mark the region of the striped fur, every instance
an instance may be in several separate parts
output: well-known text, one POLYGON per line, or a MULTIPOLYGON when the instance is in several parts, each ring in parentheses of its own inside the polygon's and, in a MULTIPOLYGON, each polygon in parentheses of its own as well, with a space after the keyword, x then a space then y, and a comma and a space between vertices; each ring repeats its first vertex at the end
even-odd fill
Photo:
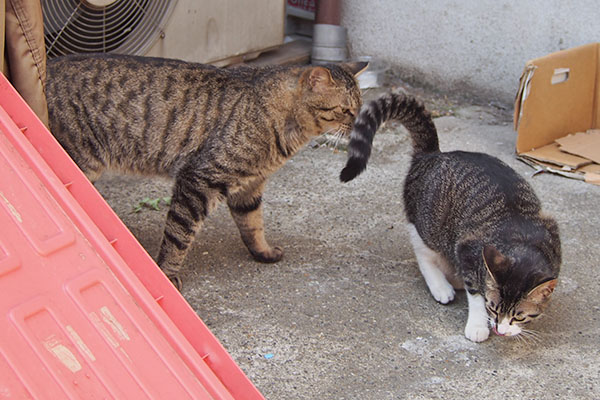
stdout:
POLYGON ((398 93, 387 93, 365 105, 356 119, 350 138, 347 163, 340 175, 341 182, 347 182, 353 179, 365 170, 370 156, 374 135, 383 123, 390 120, 396 120, 402 123, 410 132, 415 152, 430 152, 439 151, 437 132, 429 113, 419 101, 413 97, 398 93))
POLYGON ((363 64, 251 68, 243 67, 227 69, 175 60, 99 54, 62 57, 48 61, 47 92, 51 131, 92 182, 108 169, 129 173, 172 176, 175 180, 171 204, 157 261, 167 275, 179 284, 177 276, 196 234, 210 211, 222 200, 226 201, 244 242, 255 259, 264 262, 277 262, 283 255, 281 248, 269 246, 264 237, 261 199, 266 179, 313 137, 327 131, 349 131, 361 104, 361 95, 354 77, 367 66, 363 64))
POLYGON ((493 327, 501 334, 517 334, 521 332, 520 324, 530 321, 542 313, 555 286, 561 263, 561 247, 557 223, 552 218, 542 213, 540 202, 530 185, 511 168, 498 159, 486 154, 460 151, 440 152, 435 126, 430 115, 418 101, 405 94, 393 93, 382 96, 366 105, 358 116, 351 137, 348 163, 340 176, 343 181, 350 180, 364 170, 369 157, 374 134, 381 124, 392 119, 402 122, 409 132, 413 143, 413 157, 404 185, 403 200, 412 240, 419 266, 434 298, 444 304, 455 298, 453 286, 467 288, 470 308, 465 334, 470 340, 481 341, 488 337, 488 312, 493 327))

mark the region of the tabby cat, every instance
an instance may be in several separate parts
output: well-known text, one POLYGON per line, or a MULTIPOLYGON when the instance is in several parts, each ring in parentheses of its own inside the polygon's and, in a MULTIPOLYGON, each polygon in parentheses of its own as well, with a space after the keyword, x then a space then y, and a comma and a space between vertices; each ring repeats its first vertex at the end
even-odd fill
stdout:
POLYGON ((420 270, 432 295, 439 303, 446 304, 454 299, 455 289, 466 288, 469 309, 465 332, 467 338, 476 342, 485 341, 489 335, 488 321, 497 334, 507 336, 535 334, 522 326, 542 315, 556 284, 561 262, 561 246, 556 221, 541 212, 540 202, 529 184, 505 163, 487 154, 460 151, 440 152, 437 133, 431 116, 415 98, 399 93, 390 93, 382 96, 366 105, 357 118, 350 139, 348 161, 339 178, 346 183, 365 169, 370 153, 373 137, 377 129, 387 120, 398 120, 409 130, 413 144, 412 162, 404 184, 404 204, 410 236, 420 270))
POLYGON ((216 68, 212 66, 167 59, 101 54, 67 56, 49 60, 47 67, 47 93, 51 131, 90 180, 94 181, 106 170, 172 176, 175 182, 157 262, 172 281, 180 288, 179 271, 192 242, 208 213, 220 201, 225 200, 247 248, 256 260, 269 263, 279 261, 283 254, 282 248, 270 246, 265 239, 261 198, 267 178, 313 137, 327 131, 349 131, 362 102, 355 76, 366 68, 366 63, 349 63, 340 65, 312 66, 216 68))

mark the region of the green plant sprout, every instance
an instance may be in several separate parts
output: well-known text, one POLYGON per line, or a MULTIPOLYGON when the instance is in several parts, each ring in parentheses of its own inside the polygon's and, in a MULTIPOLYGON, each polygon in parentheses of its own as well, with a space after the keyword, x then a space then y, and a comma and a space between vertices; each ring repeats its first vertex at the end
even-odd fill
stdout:
POLYGON ((153 198, 145 197, 134 206, 134 212, 137 213, 141 212, 143 208, 147 208, 152 209, 157 211, 161 210, 159 206, 161 202, 165 204, 163 205, 169 206, 171 202, 171 197, 153 198))

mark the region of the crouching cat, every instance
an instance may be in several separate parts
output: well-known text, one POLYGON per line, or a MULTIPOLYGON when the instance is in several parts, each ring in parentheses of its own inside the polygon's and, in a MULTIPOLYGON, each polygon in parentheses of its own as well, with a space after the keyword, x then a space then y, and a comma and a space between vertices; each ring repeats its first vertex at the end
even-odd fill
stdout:
POLYGON ((535 334, 524 328, 525 324, 539 317, 546 307, 556 284, 561 262, 561 248, 558 226, 552 218, 542 213, 540 202, 529 184, 505 163, 487 154, 460 151, 440 152, 437 133, 430 115, 420 103, 410 96, 398 93, 384 95, 364 107, 357 118, 351 137, 346 167, 341 172, 340 179, 345 182, 354 178, 366 168, 375 132, 386 120, 398 120, 409 130, 413 144, 413 153, 410 168, 405 180, 403 198, 409 233, 420 270, 433 297, 442 304, 452 301, 458 288, 466 288, 469 309, 465 332, 466 337, 475 342, 485 341, 489 335, 488 321, 496 334, 507 336, 535 334))
POLYGON ((262 262, 276 262, 282 258, 283 249, 267 244, 264 234, 261 198, 267 178, 313 137, 327 131, 349 132, 355 116, 361 107, 361 94, 354 76, 366 68, 366 63, 322 66, 239 68, 227 69, 175 60, 99 54, 60 57, 48 61, 46 95, 47 94, 51 131, 91 181, 96 180, 106 170, 172 176, 175 182, 157 262, 170 279, 180 288, 179 272, 187 252, 209 211, 221 200, 225 200, 238 227, 243 241, 254 258, 262 262))

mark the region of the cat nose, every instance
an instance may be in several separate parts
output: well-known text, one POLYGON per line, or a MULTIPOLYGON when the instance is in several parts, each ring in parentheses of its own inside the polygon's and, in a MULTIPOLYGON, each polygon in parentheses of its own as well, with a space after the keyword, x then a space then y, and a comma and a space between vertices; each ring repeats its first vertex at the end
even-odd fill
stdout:
POLYGON ((499 336, 505 336, 505 334, 501 333, 498 331, 496 326, 495 325, 492 329, 495 334, 499 336))
POLYGON ((503 318, 499 323, 495 325, 495 330, 498 335, 503 336, 509 336, 513 334, 510 324, 506 318, 503 318))

